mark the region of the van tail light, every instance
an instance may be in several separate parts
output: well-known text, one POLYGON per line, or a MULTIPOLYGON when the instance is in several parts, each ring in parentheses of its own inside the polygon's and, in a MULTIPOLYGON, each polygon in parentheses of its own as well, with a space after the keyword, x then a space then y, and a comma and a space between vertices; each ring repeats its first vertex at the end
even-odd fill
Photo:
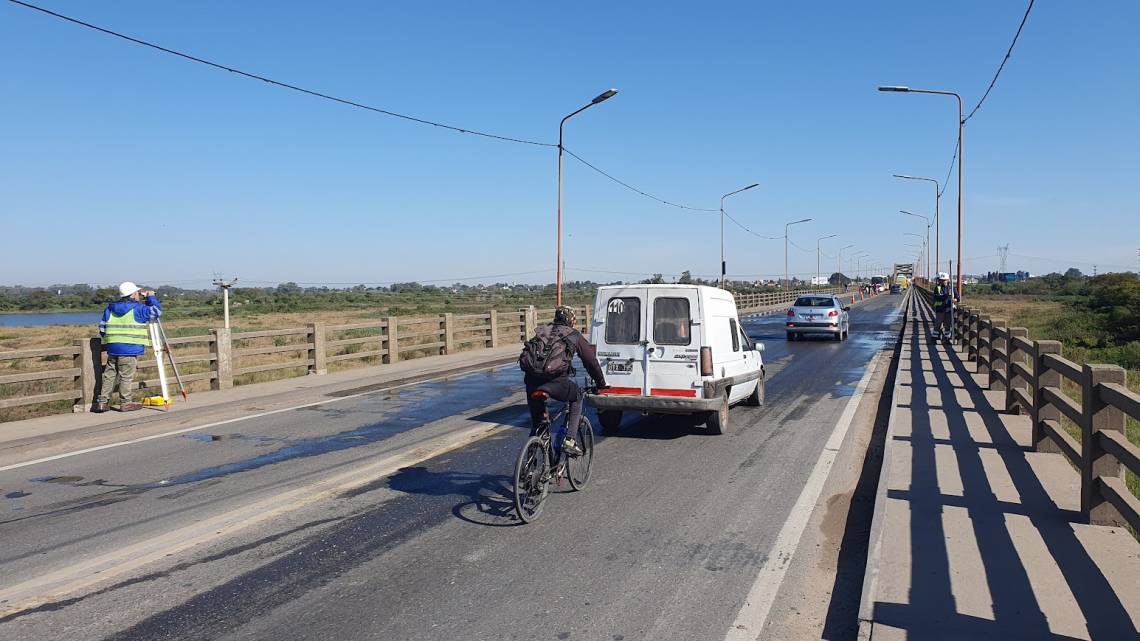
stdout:
POLYGON ((839 316, 839 312, 836 310, 830 310, 828 313, 828 317, 835 317, 839 316))
POLYGON ((795 315, 795 313, 793 309, 789 309, 787 312, 787 316, 790 317, 794 317, 795 315))
POLYGON ((713 376, 713 365, 712 360, 711 347, 702 347, 700 353, 700 371, 702 376, 713 376))

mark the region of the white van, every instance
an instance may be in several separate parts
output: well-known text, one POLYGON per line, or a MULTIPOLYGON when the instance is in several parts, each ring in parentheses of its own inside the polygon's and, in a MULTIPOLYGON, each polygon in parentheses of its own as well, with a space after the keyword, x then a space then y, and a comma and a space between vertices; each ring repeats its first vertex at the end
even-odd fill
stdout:
POLYGON ((710 286, 675 285, 627 285, 605 286, 598 289, 590 335, 610 388, 588 398, 598 410, 603 429, 612 432, 618 428, 623 411, 638 411, 649 414, 702 414, 711 433, 722 434, 728 430, 729 406, 743 401, 750 405, 762 405, 764 397, 763 345, 751 341, 740 326, 735 301, 730 292, 710 286))

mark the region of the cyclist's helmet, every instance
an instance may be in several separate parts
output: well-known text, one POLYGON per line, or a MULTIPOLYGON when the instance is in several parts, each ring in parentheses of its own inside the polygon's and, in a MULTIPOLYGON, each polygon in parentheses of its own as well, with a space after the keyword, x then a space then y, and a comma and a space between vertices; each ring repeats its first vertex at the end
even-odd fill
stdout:
POLYGON ((950 278, 949 274, 945 272, 939 272, 937 276, 938 280, 947 280, 947 282, 950 278))
POLYGON ((556 308, 554 316, 554 321, 561 324, 574 325, 576 320, 576 315, 573 309, 568 306, 560 306, 556 308))

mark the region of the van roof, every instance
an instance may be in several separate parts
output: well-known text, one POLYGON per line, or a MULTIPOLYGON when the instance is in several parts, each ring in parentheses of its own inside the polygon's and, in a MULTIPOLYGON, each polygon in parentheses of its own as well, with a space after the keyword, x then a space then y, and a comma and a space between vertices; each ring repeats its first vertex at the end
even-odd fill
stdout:
POLYGON ((627 285, 603 285, 597 289, 602 290, 639 288, 658 289, 682 289, 707 290, 729 294, 732 292, 715 287, 705 285, 685 284, 629 284, 627 285))

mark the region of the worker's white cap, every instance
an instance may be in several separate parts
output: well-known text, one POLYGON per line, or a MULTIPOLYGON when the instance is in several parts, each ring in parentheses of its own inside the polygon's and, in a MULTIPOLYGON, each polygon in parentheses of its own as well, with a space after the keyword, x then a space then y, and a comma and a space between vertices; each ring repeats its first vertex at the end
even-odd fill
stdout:
POLYGON ((939 272, 937 276, 938 280, 949 280, 950 276, 945 272, 939 272))
POLYGON ((129 281, 127 281, 120 284, 119 289, 120 295, 123 297, 129 297, 142 289, 134 283, 129 281))

